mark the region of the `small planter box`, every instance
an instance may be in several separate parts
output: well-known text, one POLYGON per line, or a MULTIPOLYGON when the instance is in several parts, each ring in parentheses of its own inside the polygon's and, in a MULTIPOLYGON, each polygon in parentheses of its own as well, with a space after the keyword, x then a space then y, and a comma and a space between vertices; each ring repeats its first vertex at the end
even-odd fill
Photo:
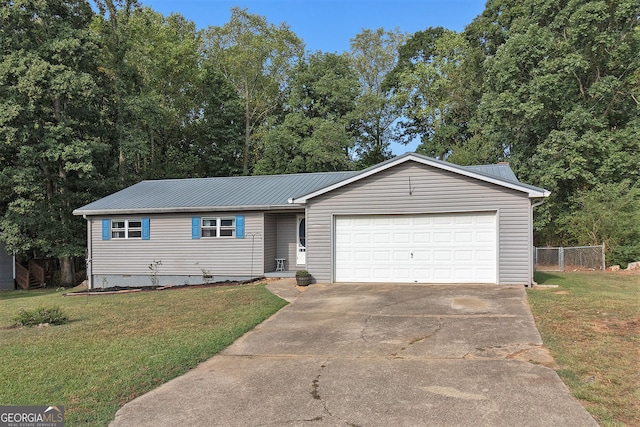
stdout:
POLYGON ((309 275, 305 276, 296 276, 296 281, 298 286, 308 286, 311 282, 311 276, 309 275))

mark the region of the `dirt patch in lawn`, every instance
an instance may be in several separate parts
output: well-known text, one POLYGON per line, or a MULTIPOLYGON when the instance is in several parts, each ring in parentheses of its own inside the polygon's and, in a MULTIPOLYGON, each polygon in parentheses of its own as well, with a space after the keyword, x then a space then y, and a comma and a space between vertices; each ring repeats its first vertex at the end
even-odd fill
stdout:
POLYGON ((640 317, 636 317, 636 318, 624 320, 614 319, 599 319, 594 321, 592 328, 595 332, 602 333, 620 333, 624 334, 628 333, 635 334, 640 334, 640 317))

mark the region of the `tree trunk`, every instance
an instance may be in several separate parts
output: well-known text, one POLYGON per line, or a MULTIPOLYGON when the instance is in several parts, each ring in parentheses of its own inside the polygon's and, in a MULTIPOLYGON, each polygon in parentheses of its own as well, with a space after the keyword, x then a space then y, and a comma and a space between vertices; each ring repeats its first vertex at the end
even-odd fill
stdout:
POLYGON ((251 130, 249 104, 248 99, 245 103, 245 138, 243 152, 243 175, 248 177, 249 173, 249 146, 251 134, 251 130))
POLYGON ((60 259, 60 270, 61 274, 60 278, 62 286, 67 287, 71 287, 75 286, 75 281, 73 269, 73 261, 71 257, 64 257, 60 259))

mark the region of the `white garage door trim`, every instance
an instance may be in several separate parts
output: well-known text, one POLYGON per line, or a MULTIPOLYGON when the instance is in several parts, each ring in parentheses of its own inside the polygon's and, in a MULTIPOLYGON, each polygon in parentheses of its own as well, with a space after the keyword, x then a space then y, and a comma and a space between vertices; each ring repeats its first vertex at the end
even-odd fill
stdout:
POLYGON ((334 217, 334 277, 336 282, 445 283, 497 283, 497 211, 482 212, 405 215, 340 215, 334 217))

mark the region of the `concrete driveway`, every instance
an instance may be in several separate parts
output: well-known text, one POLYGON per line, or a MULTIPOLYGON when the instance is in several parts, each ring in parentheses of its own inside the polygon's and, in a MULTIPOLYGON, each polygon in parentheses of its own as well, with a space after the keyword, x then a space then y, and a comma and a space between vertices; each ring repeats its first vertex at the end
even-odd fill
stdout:
MULTIPOLYGON (((553 363, 545 351, 528 306, 524 288, 487 285, 428 285, 342 284, 338 285, 312 285, 278 313, 241 338, 226 350, 186 374, 132 401, 119 410, 111 426, 303 426, 564 426, 568 425, 597 426, 596 422, 570 394, 555 372, 542 364, 553 363)), ((277 294, 294 296, 298 293, 289 281, 269 285, 277 294)))

